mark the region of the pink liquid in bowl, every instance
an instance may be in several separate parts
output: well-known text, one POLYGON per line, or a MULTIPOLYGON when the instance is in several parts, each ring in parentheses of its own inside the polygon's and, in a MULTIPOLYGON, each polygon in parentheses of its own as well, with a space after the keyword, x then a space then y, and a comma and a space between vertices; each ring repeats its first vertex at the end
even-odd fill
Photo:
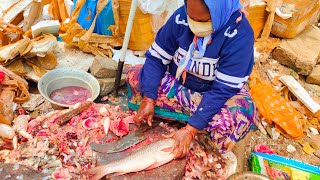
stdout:
POLYGON ((60 89, 54 90, 50 95, 50 99, 58 103, 62 104, 71 105, 76 104, 76 103, 85 101, 89 98, 91 98, 92 94, 88 89, 82 87, 76 86, 68 86, 60 89))

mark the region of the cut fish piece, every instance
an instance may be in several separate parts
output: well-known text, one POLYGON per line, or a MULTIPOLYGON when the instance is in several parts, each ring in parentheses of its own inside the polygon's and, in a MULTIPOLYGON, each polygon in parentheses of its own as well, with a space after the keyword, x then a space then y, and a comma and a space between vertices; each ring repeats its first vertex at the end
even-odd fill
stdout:
POLYGON ((4 124, 0 124, 0 137, 9 139, 13 139, 15 135, 15 133, 13 129, 13 128, 8 125, 4 124))
POLYGON ((319 111, 320 109, 320 105, 312 99, 308 93, 293 77, 289 75, 285 75, 280 77, 280 81, 284 83, 289 89, 304 105, 313 113, 315 113, 319 111))

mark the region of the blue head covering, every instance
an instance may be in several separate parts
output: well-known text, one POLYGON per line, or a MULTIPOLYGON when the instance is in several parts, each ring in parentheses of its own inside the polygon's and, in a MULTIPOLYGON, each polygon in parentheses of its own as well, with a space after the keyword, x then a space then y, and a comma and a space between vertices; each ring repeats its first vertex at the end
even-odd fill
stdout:
MULTIPOLYGON (((212 20, 213 32, 218 31, 226 24, 234 12, 242 8, 242 6, 239 0, 204 0, 204 1, 208 8, 210 12, 211 20, 212 20)), ((185 0, 185 4, 187 4, 187 0, 185 0)))
MULTIPOLYGON (((213 34, 206 37, 198 38, 197 38, 191 43, 187 54, 186 57, 182 58, 178 64, 178 68, 176 72, 176 77, 178 80, 183 73, 184 73, 190 68, 192 59, 194 57, 202 57, 204 54, 206 50, 207 45, 211 42, 211 38, 214 36, 215 32, 217 32, 223 28, 229 20, 233 13, 238 10, 242 8, 242 5, 241 5, 239 0, 204 0, 210 12, 211 19, 212 23, 213 34)), ((185 0, 185 4, 187 5, 186 1, 188 0, 185 0)))
POLYGON ((213 30, 213 32, 218 31, 226 24, 234 12, 242 8, 242 6, 239 0, 204 0, 209 9, 212 22, 213 30))

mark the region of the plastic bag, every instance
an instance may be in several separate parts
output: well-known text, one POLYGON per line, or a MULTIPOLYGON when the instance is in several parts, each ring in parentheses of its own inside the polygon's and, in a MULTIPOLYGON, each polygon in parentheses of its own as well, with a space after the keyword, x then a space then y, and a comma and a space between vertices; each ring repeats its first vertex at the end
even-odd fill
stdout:
POLYGON ((139 7, 142 12, 146 14, 146 13, 153 14, 159 14, 163 13, 166 7, 166 0, 139 0, 139 7))
POLYGON ((289 101, 282 97, 272 86, 268 81, 262 79, 257 71, 258 70, 254 70, 250 76, 250 83, 249 81, 250 89, 250 93, 253 99, 254 103, 255 103, 260 114, 268 124, 275 124, 276 129, 280 130, 282 133, 286 133, 294 138, 299 138, 304 136, 303 131, 302 120, 304 119, 303 115, 298 112, 289 102, 289 101))
MULTIPOLYGON (((184 5, 184 1, 182 0, 165 0, 166 3, 163 4, 165 4, 164 7, 165 10, 160 13, 153 13, 151 22, 152 26, 152 29, 154 33, 157 33, 158 31, 166 22, 177 9, 184 5)), ((146 0, 144 1, 149 1, 147 0, 146 0)), ((158 12, 160 12, 159 10, 158 12)))
MULTIPOLYGON (((107 35, 111 36, 112 35, 112 31, 108 29, 110 25, 114 25, 115 23, 112 7, 112 0, 109 0, 108 4, 106 5, 104 9, 100 14, 97 19, 96 25, 93 32, 102 35, 107 35)), ((86 29, 90 28, 96 13, 96 8, 98 1, 99 0, 87 0, 83 6, 81 10, 78 18, 78 22, 82 27, 82 28, 86 29)), ((75 8, 77 1, 78 0, 74 0, 75 5, 73 9, 75 8)))

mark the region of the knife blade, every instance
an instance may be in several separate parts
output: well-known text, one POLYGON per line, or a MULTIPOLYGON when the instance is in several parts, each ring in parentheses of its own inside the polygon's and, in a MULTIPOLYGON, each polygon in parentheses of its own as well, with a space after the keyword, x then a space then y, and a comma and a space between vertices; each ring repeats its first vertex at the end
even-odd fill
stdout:
POLYGON ((91 143, 90 145, 93 151, 97 151, 96 152, 109 154, 123 151, 141 142, 147 138, 145 135, 145 132, 153 128, 154 127, 144 126, 139 129, 125 136, 117 141, 108 143, 106 144, 101 144, 91 143))

